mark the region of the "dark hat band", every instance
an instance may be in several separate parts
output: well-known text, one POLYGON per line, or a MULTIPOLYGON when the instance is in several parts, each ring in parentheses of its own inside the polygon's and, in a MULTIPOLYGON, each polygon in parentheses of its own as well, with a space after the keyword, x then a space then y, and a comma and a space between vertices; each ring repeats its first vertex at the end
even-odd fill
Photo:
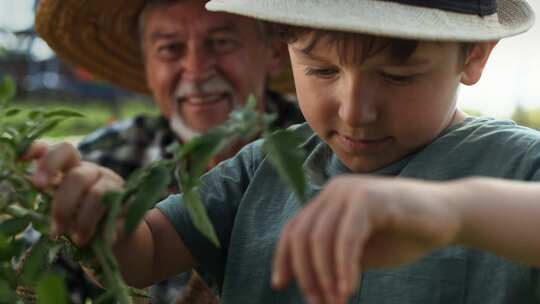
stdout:
POLYGON ((496 0, 382 0, 385 1, 395 2, 408 5, 420 6, 456 12, 460 13, 476 15, 482 16, 492 15, 497 12, 497 5, 496 0))

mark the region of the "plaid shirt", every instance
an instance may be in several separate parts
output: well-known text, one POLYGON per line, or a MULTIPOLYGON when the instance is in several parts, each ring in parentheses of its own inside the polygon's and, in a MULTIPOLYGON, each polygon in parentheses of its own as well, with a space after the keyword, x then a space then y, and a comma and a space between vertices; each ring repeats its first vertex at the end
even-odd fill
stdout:
MULTIPOLYGON (((166 148, 177 139, 169 127, 168 121, 163 116, 153 117, 140 115, 136 117, 96 131, 84 139, 78 147, 84 160, 93 162, 111 169, 124 178, 128 177, 133 171, 157 160, 171 157, 166 152, 166 148)), ((277 119, 274 123, 275 128, 285 128, 293 124, 304 122, 303 117, 295 103, 287 100, 279 94, 267 91, 267 112, 277 114, 277 119)))
MULTIPOLYGON (((126 179, 133 171, 159 159, 169 158, 166 148, 177 139, 169 127, 168 121, 163 117, 150 117, 142 115, 134 118, 94 132, 83 140, 78 147, 84 160, 93 162, 109 168, 126 179)), ((285 128, 293 124, 302 123, 304 119, 296 104, 273 92, 267 91, 267 112, 278 114, 273 127, 278 128, 285 128)), ((198 279, 190 281, 191 273, 183 273, 167 281, 162 282, 156 285, 151 289, 152 303, 174 303, 182 293, 185 286, 205 284, 198 279)), ((205 282, 212 282, 211 278, 205 277, 205 282)), ((189 291, 181 296, 186 297, 189 291)), ((214 291, 218 288, 214 286, 214 291)))

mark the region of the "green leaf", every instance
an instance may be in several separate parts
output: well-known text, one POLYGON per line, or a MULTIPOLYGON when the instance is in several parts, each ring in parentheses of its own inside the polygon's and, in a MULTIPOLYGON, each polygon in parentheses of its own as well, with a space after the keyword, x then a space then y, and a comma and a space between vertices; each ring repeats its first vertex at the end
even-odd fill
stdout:
POLYGON ((60 118, 56 118, 43 122, 45 123, 41 124, 36 128, 31 131, 27 137, 28 138, 32 140, 32 141, 38 138, 55 128, 59 123, 63 121, 64 120, 60 118))
POLYGON ((5 113, 6 118, 7 117, 11 117, 16 115, 20 113, 21 111, 21 109, 17 108, 12 108, 8 109, 5 113))
POLYGON ((37 304, 68 304, 68 295, 66 287, 63 279, 59 275, 52 273, 45 273, 40 279, 37 286, 37 304))
POLYGON ((119 192, 109 191, 111 192, 106 192, 102 199, 102 203, 108 207, 108 212, 106 217, 102 225, 104 232, 104 239, 107 244, 111 244, 114 235, 116 230, 116 223, 119 215, 121 211, 121 206, 123 194, 119 192))
POLYGON ((142 182, 138 190, 135 194, 135 197, 131 204, 130 204, 125 223, 126 234, 128 234, 132 232, 148 210, 156 204, 160 198, 162 198, 171 182, 171 174, 168 168, 165 166, 158 164, 148 170, 147 175, 142 178, 142 182))
POLYGON ((8 146, 14 151, 16 150, 16 143, 12 139, 4 137, 0 137, 0 143, 6 144, 8 146))
POLYGON ((0 279, 0 303, 8 303, 14 300, 16 295, 15 294, 12 288, 8 282, 4 280, 0 279))
POLYGON ((26 217, 23 217, 19 218, 15 218, 9 219, 0 223, 0 233, 7 236, 13 236, 17 235, 26 229, 30 223, 30 219, 26 217))
POLYGON ((299 147, 302 142, 300 137, 297 136, 293 131, 285 130, 281 130, 266 136, 264 141, 263 148, 268 154, 269 159, 276 169, 281 178, 291 187, 301 202, 304 202, 304 195, 306 187, 306 180, 303 168, 303 163, 305 159, 305 151, 299 147))
MULTIPOLYGON (((20 137, 20 131, 13 127, 9 127, 5 129, 4 132, 8 134, 6 135, 10 135, 8 136, 15 139, 20 137)), ((3 135, 5 135, 4 133, 3 135)))
POLYGON ((203 135, 194 139, 183 147, 180 153, 181 157, 187 157, 189 162, 189 172, 193 179, 197 178, 205 172, 211 159, 226 145, 226 139, 225 134, 218 134, 217 132, 203 135))
POLYGON ((53 110, 45 113, 44 116, 46 118, 83 118, 86 117, 82 114, 78 112, 70 110, 64 109, 60 109, 58 110, 53 110))
POLYGON ((16 90, 16 85, 14 80, 10 77, 4 77, 3 81, 0 84, 0 102, 2 107, 4 107, 8 105, 8 101, 9 101, 15 96, 16 90))
POLYGON ((48 253, 48 242, 42 238, 42 239, 35 244, 31 249, 30 253, 26 259, 22 268, 21 277, 22 282, 29 285, 33 285, 41 275, 45 271, 47 267, 48 253))
POLYGON ((110 304, 115 303, 114 300, 114 293, 111 291, 105 291, 97 297, 93 304, 110 304))
POLYGON ((30 120, 36 120, 43 117, 45 111, 41 109, 36 109, 38 110, 33 110, 29 112, 28 113, 27 115, 30 120))
POLYGON ((11 264, 12 260, 9 260, 9 263, 2 263, 4 264, 0 266, 0 273, 3 280, 13 287, 17 285, 18 285, 19 281, 18 280, 18 275, 16 271, 12 266, 11 264))
POLYGON ((28 149, 33 142, 35 140, 31 138, 23 138, 18 144, 16 148, 16 155, 19 156, 23 155, 28 149))
POLYGON ((260 113, 256 110, 257 104, 254 95, 250 95, 246 104, 243 108, 233 111, 230 115, 229 120, 221 127, 228 131, 230 136, 247 140, 252 139, 256 134, 261 132, 265 122, 269 117, 265 118, 265 114, 260 113))
POLYGON ((196 188, 189 191, 184 192, 184 198, 187 203, 186 206, 195 227, 207 238, 218 248, 220 248, 219 240, 200 197, 200 195, 196 188))
POLYGON ((12 249, 12 245, 9 239, 4 235, 0 233, 0 261, 9 260, 7 261, 11 260, 12 249))
MULTIPOLYGON (((0 234, 0 261, 11 261, 13 257, 19 257, 25 249, 25 244, 20 239, 12 240, 12 238, 8 239, 7 237, 0 234)), ((6 274, 6 270, 0 269, 0 272, 6 274)))

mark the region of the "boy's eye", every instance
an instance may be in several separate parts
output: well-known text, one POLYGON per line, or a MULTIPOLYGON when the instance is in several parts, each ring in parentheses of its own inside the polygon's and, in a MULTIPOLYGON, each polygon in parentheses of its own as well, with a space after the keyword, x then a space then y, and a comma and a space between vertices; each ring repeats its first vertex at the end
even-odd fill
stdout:
POLYGON ((336 69, 328 68, 315 68, 307 67, 305 70, 305 75, 308 76, 314 76, 322 78, 330 78, 337 74, 337 70, 336 69))
POLYGON ((417 77, 416 75, 406 75, 408 76, 390 74, 386 73, 381 73, 383 80, 391 84, 400 85, 404 85, 409 84, 415 81, 417 77))

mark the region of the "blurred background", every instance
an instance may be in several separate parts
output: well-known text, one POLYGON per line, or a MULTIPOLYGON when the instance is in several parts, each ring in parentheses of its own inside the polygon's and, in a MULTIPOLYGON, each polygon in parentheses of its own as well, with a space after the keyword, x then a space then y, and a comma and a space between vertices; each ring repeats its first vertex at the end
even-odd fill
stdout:
MULTIPOLYGON (((84 113, 89 118, 67 121, 48 136, 77 138, 114 121, 132 116, 138 113, 158 113, 149 99, 93 80, 92 75, 81 69, 63 64, 40 38, 36 36, 33 27, 34 12, 39 0, 0 0, 0 80, 6 73, 15 78, 18 88, 16 103, 21 107, 54 107, 71 108, 84 113)), ((480 83, 472 87, 462 87, 459 100, 459 106, 472 114, 502 118, 511 118, 522 124, 540 129, 540 21, 528 33, 501 41, 495 50, 480 83)), ((540 16, 540 0, 528 1, 540 16)))
POLYGON ((59 60, 43 40, 36 36, 34 29, 34 12, 40 0, 0 0, 0 80, 6 75, 13 77, 17 85, 17 93, 14 103, 19 107, 25 109, 30 108, 34 109, 39 107, 71 109, 82 113, 87 117, 80 119, 72 119, 65 121, 47 135, 49 139, 53 141, 65 138, 74 142, 96 129, 140 113, 158 113, 151 100, 147 97, 138 95, 101 82, 95 81, 91 75, 83 69, 65 64, 59 60))

